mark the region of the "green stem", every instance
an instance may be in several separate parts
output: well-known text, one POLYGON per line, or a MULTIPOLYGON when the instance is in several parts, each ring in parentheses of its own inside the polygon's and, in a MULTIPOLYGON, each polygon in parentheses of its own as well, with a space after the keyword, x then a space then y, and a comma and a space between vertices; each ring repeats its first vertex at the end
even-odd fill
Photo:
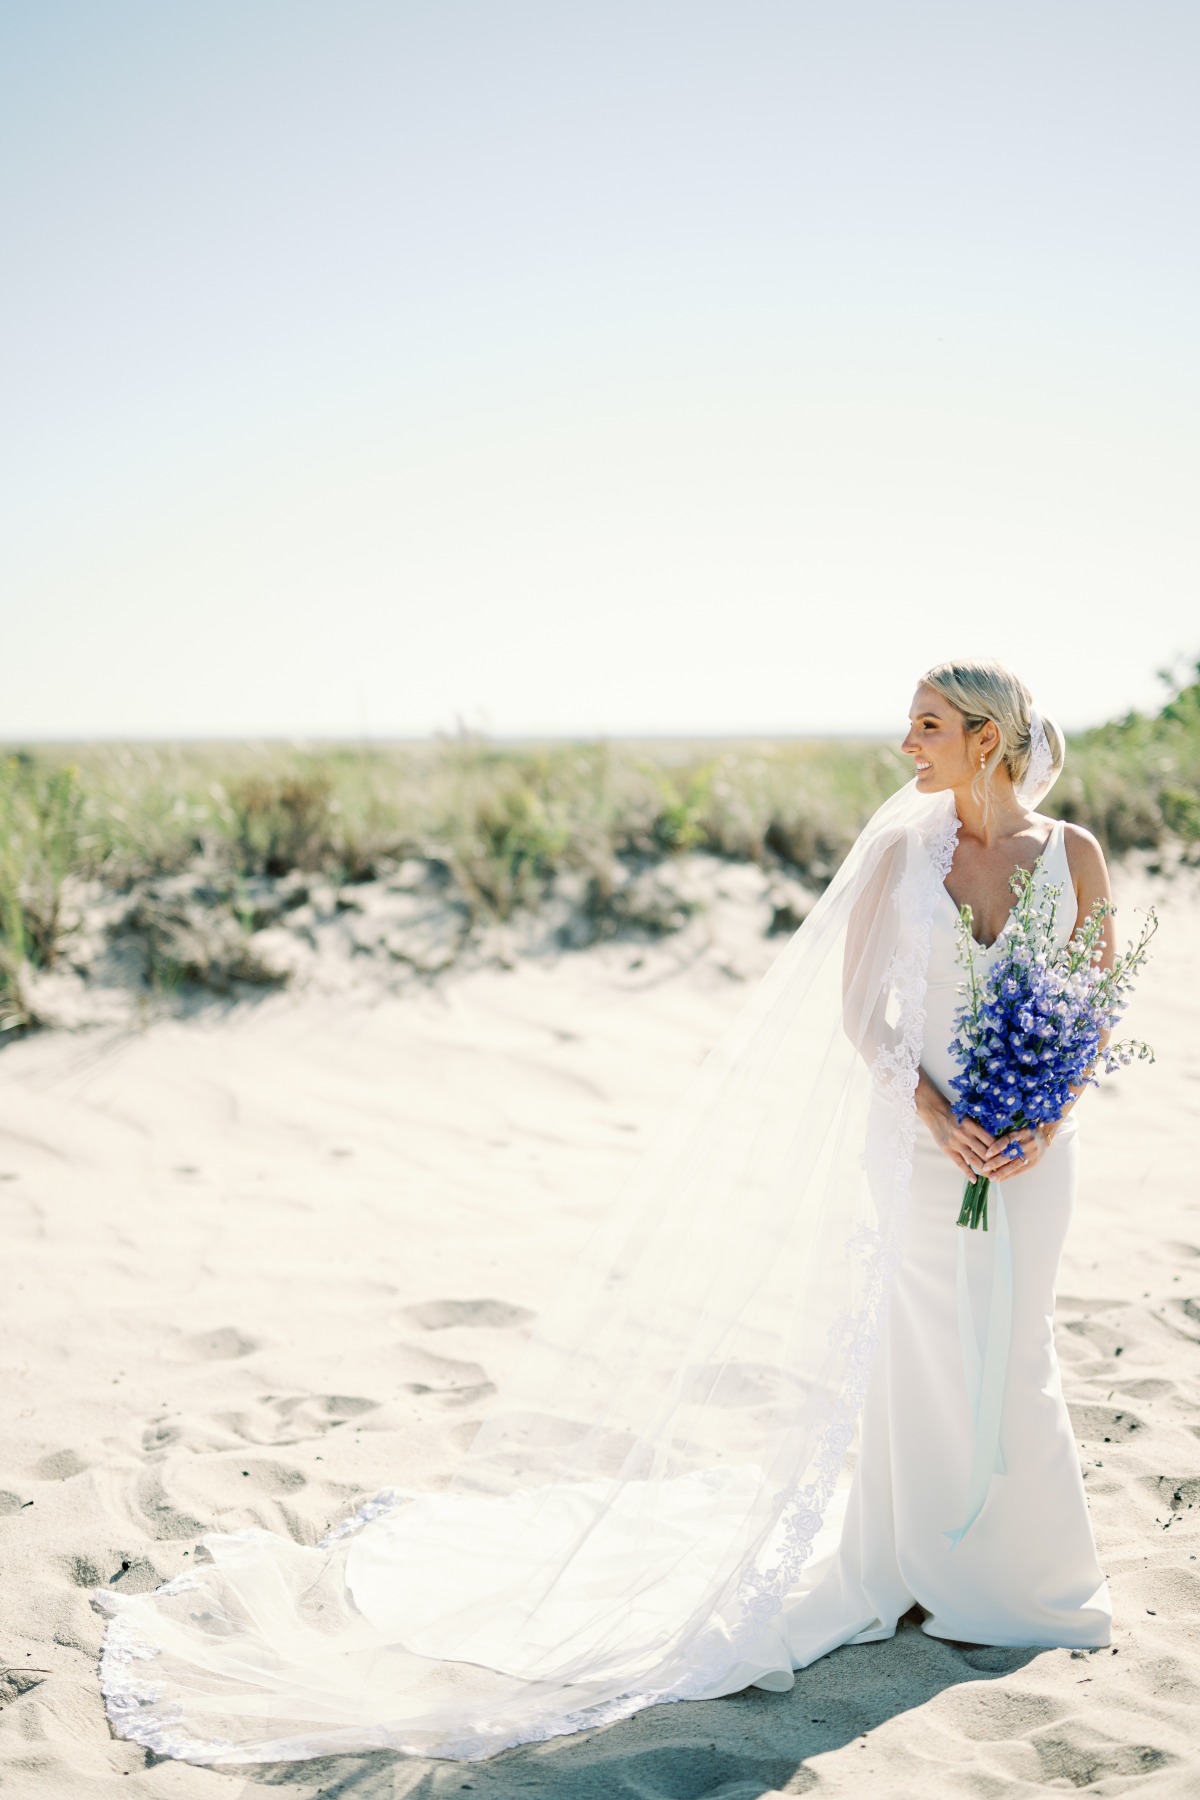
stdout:
POLYGON ((963 1228, 987 1230, 987 1201, 990 1182, 987 1176, 979 1176, 965 1183, 962 1204, 956 1223, 963 1228))

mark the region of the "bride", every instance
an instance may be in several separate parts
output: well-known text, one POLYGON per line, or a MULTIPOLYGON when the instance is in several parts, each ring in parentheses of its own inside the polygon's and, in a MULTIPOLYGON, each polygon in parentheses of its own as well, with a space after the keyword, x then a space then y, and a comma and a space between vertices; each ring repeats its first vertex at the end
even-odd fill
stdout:
POLYGON ((1102 854, 1089 834, 1034 810, 1062 767, 1063 741, 1016 676, 995 662, 940 663, 918 683, 904 744, 916 776, 869 821, 836 877, 671 1110, 559 1291, 445 1491, 386 1490, 314 1547, 256 1529, 208 1536, 198 1565, 151 1594, 95 1597, 110 1616, 100 1674, 113 1728, 160 1754, 213 1763, 287 1760, 368 1748, 474 1761, 515 1745, 619 1719, 651 1704, 793 1686, 796 1671, 842 1645, 890 1637, 915 1606, 927 1633, 977 1644, 1097 1647, 1109 1641, 1110 1603, 1097 1560, 1052 1338, 1055 1274, 1076 1190, 1076 1117, 1017 1136, 1022 1155, 950 1109, 958 907, 969 904, 978 957, 988 958, 1005 933, 1017 867, 1059 887, 1062 940, 1109 890, 1102 854), (981 1170, 994 1182, 987 1233, 955 1228, 964 1178, 981 1170))

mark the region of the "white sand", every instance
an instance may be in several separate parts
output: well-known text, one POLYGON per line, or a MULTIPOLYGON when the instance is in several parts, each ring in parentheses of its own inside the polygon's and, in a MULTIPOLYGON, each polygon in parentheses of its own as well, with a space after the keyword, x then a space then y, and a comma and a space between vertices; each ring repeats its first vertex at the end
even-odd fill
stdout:
POLYGON ((222 1773, 155 1759, 108 1733, 94 1673, 102 1626, 86 1596, 90 1586, 150 1587, 183 1569, 201 1531, 258 1525, 311 1541, 379 1487, 441 1480, 553 1282, 658 1118, 747 990, 722 964, 753 977, 775 954, 754 907, 724 921, 716 945, 693 933, 647 953, 616 945, 384 999, 287 996, 125 1035, 49 1033, 9 1047, 0 1060, 0 1201, 4 1209, 2 1556, 0 1787, 5 1796, 246 1796, 276 1786, 303 1796, 638 1796, 640 1800, 749 1800, 770 1792, 997 1796, 1087 1786, 1094 1794, 1200 1794, 1200 1190, 1199 905, 1172 895, 1131 1027, 1157 1043, 1158 1065, 1125 1071, 1086 1103, 1083 1188, 1058 1302, 1059 1349, 1116 1617, 1113 1652, 960 1650, 905 1627, 893 1643, 840 1651, 800 1677, 793 1692, 658 1709, 617 1727, 467 1766, 369 1756, 222 1773))

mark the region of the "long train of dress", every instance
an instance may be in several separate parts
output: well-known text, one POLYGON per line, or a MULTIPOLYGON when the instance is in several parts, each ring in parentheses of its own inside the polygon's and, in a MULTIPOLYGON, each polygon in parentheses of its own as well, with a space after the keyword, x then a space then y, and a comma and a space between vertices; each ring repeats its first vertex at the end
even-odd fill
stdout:
MULTIPOLYGON (((958 983, 954 908, 943 886, 959 823, 951 808, 904 790, 881 808, 831 888, 698 1074, 665 1135, 542 1325, 529 1378, 481 1428, 467 1465, 445 1493, 381 1495, 315 1547, 255 1528, 209 1535, 188 1571, 149 1595, 95 1595, 110 1620, 100 1674, 115 1729, 159 1753, 209 1762, 271 1761, 375 1747, 476 1761, 509 1746, 613 1720, 660 1701, 792 1685, 795 1670, 843 1643, 889 1635, 915 1600, 931 1633, 997 1644, 1094 1646, 1108 1641, 1109 1603, 1096 1557, 1051 1338, 1055 1274, 1076 1187, 1074 1125, 1065 1126, 1040 1164, 994 1189, 993 1231, 955 1229, 962 1177, 918 1132, 909 1097, 919 1061, 945 1091, 958 983), (846 1456, 865 1389, 858 1458, 848 1481, 846 1456)), ((1043 877, 1070 888, 1061 827, 1049 843, 1043 877)))

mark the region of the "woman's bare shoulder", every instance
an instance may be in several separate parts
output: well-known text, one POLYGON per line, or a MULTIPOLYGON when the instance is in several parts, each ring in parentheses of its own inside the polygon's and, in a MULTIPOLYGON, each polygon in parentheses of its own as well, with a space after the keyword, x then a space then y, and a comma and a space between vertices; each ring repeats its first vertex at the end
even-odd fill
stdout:
POLYGON ((1107 886, 1108 870, 1102 847, 1093 833, 1081 825, 1068 821, 1062 821, 1064 829, 1064 846, 1071 875, 1077 887, 1087 886, 1098 889, 1107 886))

